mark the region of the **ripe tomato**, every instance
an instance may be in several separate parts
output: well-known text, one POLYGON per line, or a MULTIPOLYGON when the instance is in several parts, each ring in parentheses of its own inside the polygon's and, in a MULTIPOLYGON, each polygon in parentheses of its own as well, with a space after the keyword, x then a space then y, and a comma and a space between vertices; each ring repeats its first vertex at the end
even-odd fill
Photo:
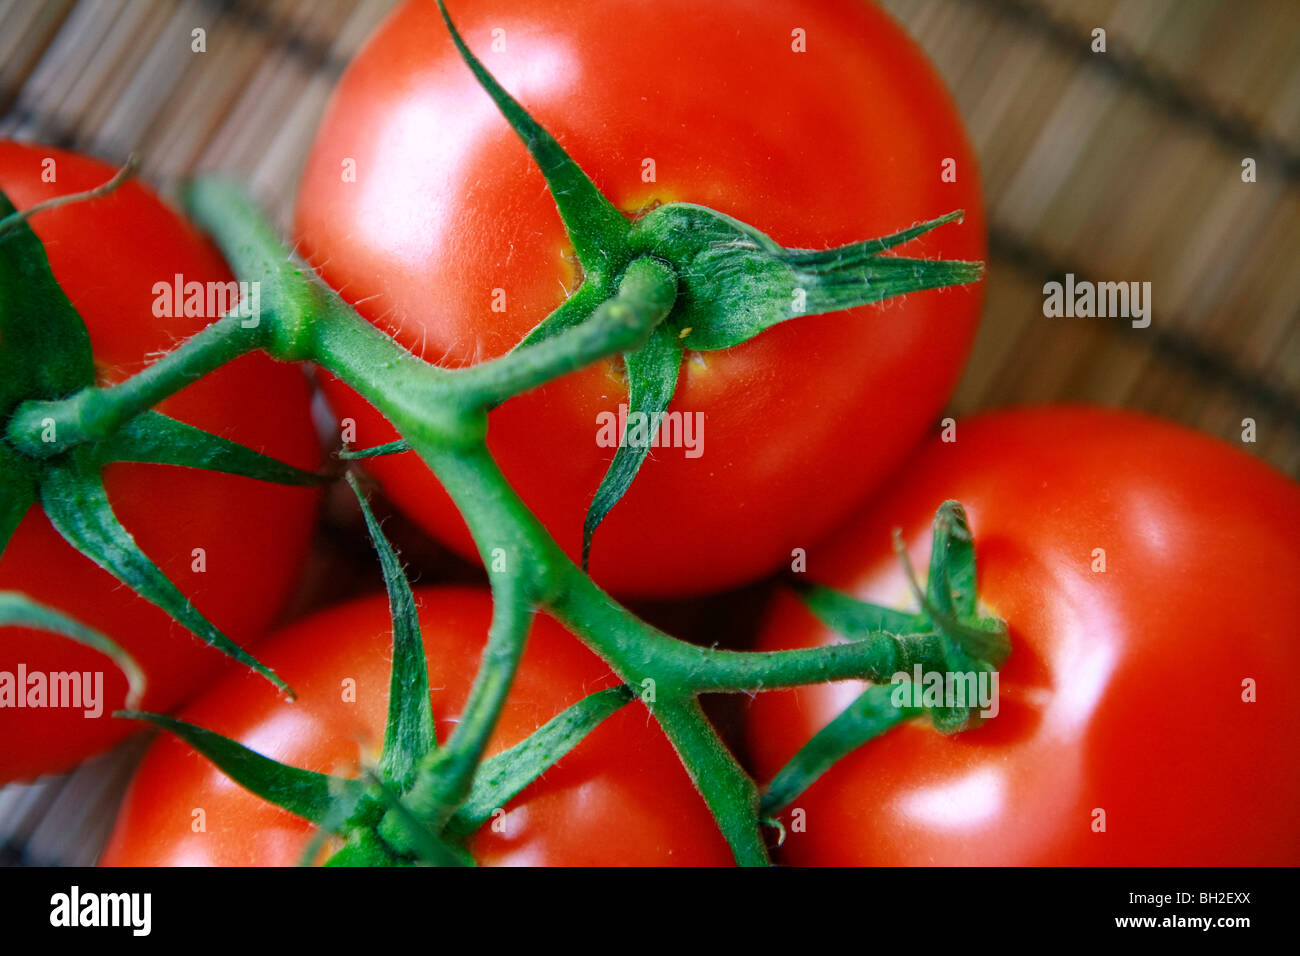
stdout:
MULTIPOLYGON (((108 497, 119 519, 143 549, 211 621, 237 642, 247 645, 270 625, 295 582, 309 539, 317 495, 309 489, 282 487, 237 477, 159 465, 114 463, 103 471, 108 497), (195 573, 195 548, 204 548, 205 572, 195 573)), ((101 383, 118 382, 208 323, 205 318, 154 316, 154 284, 181 274, 188 281, 227 281, 231 278, 216 250, 141 184, 129 183, 110 196, 41 212, 29 224, 45 244, 53 273, 87 325, 101 383)), ((135 657, 149 680, 143 708, 167 712, 226 660, 67 544, 38 508, 31 509, 0 557, 0 589, 18 589, 112 637, 135 657)), ((29 672, 103 671, 102 715, 87 719, 81 709, 0 709, 0 782, 62 770, 126 737, 134 728, 110 715, 125 702, 126 680, 104 656, 58 636, 20 628, 0 628, 0 670, 14 674, 21 662, 29 672)), ((258 355, 246 357, 189 386, 158 407, 164 413, 304 468, 318 467, 321 449, 310 417, 310 393, 301 371, 258 355)), ((43 146, 0 142, 0 186, 17 208, 101 185, 113 175, 113 168, 83 156, 43 146), (42 182, 42 172, 53 168, 55 182, 42 182)))
MULTIPOLYGON (((1300 731, 1295 602, 1300 570, 1300 488, 1257 460, 1216 440, 1133 413, 1066 407, 998 413, 959 424, 956 443, 932 442, 905 465, 892 487, 833 541, 810 557, 809 574, 868 601, 905 606, 907 589, 890 546, 891 527, 901 527, 919 569, 928 557, 928 523, 939 503, 951 497, 965 504, 975 538, 981 603, 1009 623, 1013 650, 1000 675, 1000 712, 976 729, 945 738, 920 722, 901 726, 868 743, 831 769, 793 804, 805 813, 805 832, 791 828, 782 856, 802 864, 1272 864, 1300 862, 1300 762, 1294 748, 1300 731)), ((761 695, 750 710, 750 746, 760 781, 767 779, 861 688, 847 683, 761 695)), ((775 607, 759 644, 766 649, 822 645, 836 638, 789 596, 775 607)))
MULTIPOLYGON (((470 848, 479 863, 494 865, 726 865, 731 859, 727 846, 667 740, 638 701, 610 716, 574 749, 506 807, 506 814, 471 838, 470 848)), ((377 595, 340 605, 304 619, 263 644, 258 653, 300 693, 297 703, 286 702, 263 683, 234 672, 191 705, 181 717, 234 738, 282 763, 351 777, 378 760, 387 710, 391 657, 391 624, 386 597, 377 595), (348 680, 356 692, 345 700, 348 680)), ((164 735, 144 758, 101 862, 107 865, 291 865, 298 862, 312 830, 309 824, 240 788, 186 744, 164 735), (204 810, 206 832, 195 832, 195 809, 204 810)), ((566 707, 598 689, 619 684, 608 667, 547 616, 536 617, 517 678, 489 748, 488 756, 511 747, 566 707)), ((491 619, 491 595, 478 589, 445 587, 417 590, 438 739, 445 742, 466 700, 491 619)))
MULTIPOLYGON (((985 259, 983 212, 976 161, 948 93, 920 50, 886 14, 860 0, 721 2, 623 0, 558 6, 546 0, 459 0, 448 5, 470 47, 622 210, 675 201, 701 203, 754 225, 788 247, 822 248, 883 235, 962 207, 968 217, 904 248, 909 256, 985 259), (957 182, 941 181, 944 159, 955 159, 957 182), (801 29, 807 52, 794 52, 801 29)), ((784 323, 733 349, 686 356, 672 410, 705 415, 703 455, 689 459, 682 448, 659 448, 595 536, 591 566, 596 580, 620 594, 697 594, 744 582, 771 570, 835 525, 919 441, 950 392, 973 339, 982 292, 972 285, 784 323)), ((462 366, 504 354, 558 305, 580 280, 555 206, 527 152, 458 57, 433 2, 409 2, 390 17, 344 74, 323 122, 300 185, 295 235, 308 258, 363 314, 417 354, 445 366, 462 366)), ((598 416, 628 400, 617 362, 607 360, 512 400, 492 413, 489 443, 509 479, 566 551, 578 555, 585 512, 613 454, 597 445, 598 416)), ((475 554, 461 519, 426 468, 411 454, 366 462, 391 499, 433 534, 469 556, 475 554)), ((338 417, 354 419, 360 446, 393 439, 389 425, 345 386, 325 383, 338 417)))

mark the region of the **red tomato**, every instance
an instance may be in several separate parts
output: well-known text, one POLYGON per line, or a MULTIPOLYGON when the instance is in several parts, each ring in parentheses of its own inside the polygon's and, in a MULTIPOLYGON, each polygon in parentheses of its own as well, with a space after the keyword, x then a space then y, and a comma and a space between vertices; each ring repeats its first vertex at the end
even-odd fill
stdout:
MULTIPOLYGON (((622 0, 558 6, 547 0, 457 0, 450 10, 472 49, 621 209, 635 211, 655 202, 701 203, 752 224, 788 247, 823 248, 882 235, 963 207, 968 217, 903 248, 906 255, 984 260, 984 222, 976 161, 950 97, 921 51, 889 16, 862 1, 622 0), (940 181, 946 158, 956 160, 956 183, 940 181), (794 52, 794 30, 804 30, 807 53, 794 52), (655 181, 643 181, 644 159, 654 159, 655 181)), ((950 393, 974 335, 982 292, 973 286, 923 293, 846 313, 798 318, 733 349, 686 356, 672 410, 704 413, 703 456, 687 459, 684 449, 659 448, 596 534, 591 560, 595 578, 618 593, 644 595, 702 593, 758 578, 835 525, 920 439, 950 393)), ((445 366, 464 366, 503 354, 563 301, 579 282, 562 225, 539 170, 455 52, 434 2, 410 2, 391 16, 347 70, 322 124, 299 190, 295 235, 308 258, 363 314, 419 355, 445 366)), ((628 399, 618 363, 606 360, 509 402, 492 413, 489 444, 513 485, 568 553, 578 555, 584 515, 613 454, 597 445, 597 417, 628 399)), ((461 518, 425 467, 410 454, 365 463, 397 504, 433 534, 468 555, 475 554, 461 518)), ((325 387, 339 417, 355 419, 360 446, 392 440, 390 426, 350 390, 331 381, 325 387)))
MULTIPOLYGON (((471 838, 470 848, 479 863, 493 865, 702 865, 730 863, 730 852, 666 738, 638 701, 610 717, 506 808, 506 814, 471 838)), ((264 683, 233 672, 180 716, 233 738, 283 763, 350 777, 378 761, 387 710, 391 656, 391 624, 386 597, 375 595, 323 611, 299 622, 263 644, 258 652, 299 691, 297 703, 286 702, 264 683), (355 681, 354 700, 345 700, 344 684, 355 681)), ((166 735, 146 754, 101 862, 107 865, 291 865, 297 863, 313 829, 307 823, 240 788, 185 743, 166 735), (204 809, 206 832, 194 832, 194 809, 204 809)), ((608 667, 547 616, 535 619, 517 678, 489 748, 489 756, 513 746, 567 706, 618 681, 608 667)), ((446 741, 467 698, 491 618, 491 595, 475 588, 447 588, 417 590, 439 741, 446 741)))
MULTIPOLYGON (((170 466, 115 463, 103 471, 108 496, 120 520, 142 548, 213 623, 245 646, 268 628, 293 586, 309 540, 318 495, 311 491, 170 466), (205 549, 206 572, 194 572, 195 548, 205 549)), ((231 278, 216 250, 141 184, 129 183, 110 196, 37 214, 29 224, 44 242, 53 273, 87 325, 101 383, 118 382, 208 323, 208 318, 155 318, 153 284, 183 275, 187 281, 227 281, 231 278)), ((38 508, 31 509, 0 558, 0 589, 17 589, 113 637, 137 659, 149 681, 143 708, 169 711, 227 660, 65 543, 38 508)), ((136 728, 110 715, 125 702, 126 680, 104 656, 61 637, 20 628, 0 628, 0 670, 103 672, 102 715, 88 719, 81 709, 0 709, 0 782, 62 770, 124 738, 136 728)), ((189 386, 159 406, 160 411, 306 469, 318 466, 321 451, 310 417, 310 392, 300 370, 259 355, 246 357, 189 386)), ((0 142, 0 186, 17 208, 100 185, 113 176, 113 168, 83 156, 43 146, 0 142), (42 182, 45 158, 54 160, 55 182, 42 182)))
MULTIPOLYGON (((807 829, 790 832, 781 857, 800 864, 1296 864, 1300 859, 1300 758, 1300 695, 1293 678, 1299 660, 1295 605, 1300 569, 1300 487, 1247 454, 1199 434, 1136 414, 1068 407, 997 413, 959 424, 956 443, 932 442, 904 467, 894 485, 834 541, 809 556, 810 575, 866 600, 905 607, 908 592, 890 545, 891 527, 901 527, 918 569, 928 560, 928 521, 945 498, 965 504, 976 542, 980 597, 986 610, 1009 621, 1012 652, 1000 675, 1000 712, 981 727, 945 738, 922 723, 906 724, 865 745, 830 770, 796 801, 807 829)), ((750 744, 760 780, 766 780, 861 688, 844 683, 761 695, 750 710, 750 744)), ((759 645, 766 649, 823 645, 837 639, 788 594, 774 609, 759 645)))

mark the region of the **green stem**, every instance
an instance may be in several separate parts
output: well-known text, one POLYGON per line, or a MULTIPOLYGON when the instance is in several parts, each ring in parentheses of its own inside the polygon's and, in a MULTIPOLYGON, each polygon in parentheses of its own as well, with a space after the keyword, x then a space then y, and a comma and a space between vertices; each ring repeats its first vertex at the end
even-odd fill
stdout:
POLYGON ((306 360, 312 350, 316 328, 316 318, 328 299, 336 298, 323 284, 315 281, 314 273, 298 256, 289 251, 244 190, 231 183, 214 179, 200 179, 187 184, 182 191, 182 198, 187 208, 205 227, 220 247, 233 272, 242 281, 259 283, 261 317, 267 337, 264 347, 275 358, 286 361, 306 360))
POLYGON ((34 215, 66 205, 85 202, 111 194, 133 177, 139 165, 138 158, 135 154, 131 154, 124 165, 106 182, 96 187, 80 192, 55 197, 35 204, 20 212, 15 212, 0 219, 0 237, 20 223, 29 221, 34 215))
POLYGON ((444 747, 431 753, 427 763, 418 770, 417 781, 405 802, 416 816, 439 831, 470 792, 474 776, 505 703, 522 655, 534 612, 517 575, 505 573, 493 578, 493 619, 475 680, 454 732, 444 747))
POLYGON ((763 691, 838 680, 855 679, 876 682, 887 681, 896 673, 909 672, 916 663, 930 669, 943 660, 943 642, 937 635, 930 633, 897 636, 878 632, 850 642, 809 649, 765 652, 747 652, 692 648, 700 654, 695 668, 684 677, 684 684, 697 692, 763 691))
POLYGON ((130 419, 156 406, 159 402, 234 359, 266 345, 267 324, 261 322, 255 327, 246 327, 241 316, 233 312, 206 327, 163 358, 115 386, 87 388, 61 401, 27 401, 17 408, 7 428, 7 437, 17 449, 38 459, 59 455, 82 443, 98 441, 112 436, 130 419))
MULTIPOLYGON (((359 315, 279 246, 269 251, 264 229, 237 221, 246 213, 223 208, 195 207, 195 213, 226 243, 237 270, 268 277, 262 300, 279 304, 265 333, 273 354, 310 360, 330 370, 382 412, 439 479, 467 523, 487 568, 504 556, 506 567, 494 581, 494 621, 480 671, 458 730, 421 773, 403 805, 420 819, 441 828, 466 796, 512 680, 534 607, 545 606, 599 655, 636 691, 653 681, 656 717, 677 749, 740 862, 759 865, 768 861, 758 825, 758 791, 719 739, 698 705, 697 693, 760 690, 840 679, 884 680, 897 671, 942 659, 942 645, 934 635, 869 634, 861 640, 820 648, 760 653, 702 648, 680 641, 646 624, 604 592, 568 558, 512 488, 485 445, 487 406, 642 341, 671 310, 678 283, 671 267, 647 256, 628 265, 613 299, 593 306, 589 318, 498 359, 460 372, 449 372, 417 359, 359 315), (272 257, 277 266, 256 262, 258 254, 272 257)), ((380 831, 399 846, 411 842, 404 816, 390 812, 380 831)))
POLYGON ((677 288, 676 276, 671 266, 648 256, 631 261, 620 282, 615 297, 601 302, 598 293, 585 286, 570 300, 595 305, 590 317, 538 343, 456 373, 451 386, 463 404, 476 407, 489 407, 617 352, 630 351, 640 347, 673 307, 677 288))
POLYGON ((472 865, 472 861, 463 850, 458 850, 444 841, 429 819, 421 816, 413 810, 408 801, 404 800, 381 779, 371 776, 369 782, 378 786, 381 797, 390 809, 380 824, 378 832, 386 847, 392 847, 433 865, 454 867, 472 865))
MULTIPOLYGON (((405 423, 405 427, 432 445, 471 446, 486 435, 486 414, 469 414, 449 401, 445 385, 453 373, 426 362, 406 351, 393 338, 360 317, 339 296, 329 293, 317 313, 308 347, 309 360, 333 372, 395 423, 405 423)), ((307 281, 320 288, 320 280, 313 276, 307 281)))
MULTIPOLYGON (((557 618, 611 664, 634 689, 647 677, 666 693, 749 692, 778 689, 812 683, 850 679, 886 681, 896 672, 909 671, 917 663, 931 668, 944 659, 942 639, 932 633, 901 635, 877 632, 849 642, 822 647, 768 652, 740 651, 701 647, 676 639, 641 620, 598 587, 554 546, 542 560, 563 563, 554 573, 560 583, 548 605, 557 618)), ((521 520, 534 520, 520 501, 521 520)), ((503 475, 499 482, 509 491, 503 475)))
POLYGON ((670 636, 641 620, 592 581, 562 551, 516 493, 488 451, 481 446, 453 453, 417 442, 412 445, 432 469, 469 525, 486 567, 492 567, 494 548, 503 549, 512 570, 529 576, 537 589, 534 598, 548 607, 559 621, 579 636, 636 689, 647 679, 652 679, 661 694, 754 691, 843 679, 884 680, 919 663, 927 667, 942 659, 942 641, 933 634, 895 636, 879 632, 851 642, 823 647, 785 651, 751 652, 698 647, 670 636))
POLYGON ((718 736, 694 697, 661 700, 653 707, 653 713, 676 749, 686 769, 715 816, 724 837, 732 849, 737 863, 743 866, 766 866, 770 863, 758 821, 759 794, 753 780, 746 774, 718 736))

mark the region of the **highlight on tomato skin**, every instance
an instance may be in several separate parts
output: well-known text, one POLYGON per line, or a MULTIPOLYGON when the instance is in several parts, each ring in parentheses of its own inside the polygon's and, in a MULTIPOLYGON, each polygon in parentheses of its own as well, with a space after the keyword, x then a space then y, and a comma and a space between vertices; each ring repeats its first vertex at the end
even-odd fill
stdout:
MULTIPOLYGON (((934 439, 903 466, 891 486, 809 559, 813 577, 863 599, 894 605, 908 593, 889 540, 892 527, 901 527, 915 566, 925 566, 928 522, 938 502, 958 498, 967 509, 978 555, 979 595, 986 610, 1009 621, 1012 652, 1000 675, 999 713, 976 729, 945 737, 919 722, 900 726, 861 747, 822 776, 792 805, 778 859, 791 864, 1271 865, 1300 863, 1300 756, 1300 692, 1288 677, 1300 661, 1295 639, 1294 582, 1300 579, 1300 488, 1267 465, 1219 441, 1145 415, 1068 405, 989 413, 959 422, 954 443, 934 439)), ((748 709, 748 743, 757 779, 764 781, 862 689, 848 682, 759 695, 748 709)), ((762 649, 818 646, 838 639, 789 593, 775 603, 757 645, 762 649)))
MULTIPOLYGON (((287 602, 307 556, 319 493, 195 469, 120 462, 105 467, 104 480, 112 509, 140 546, 210 619, 240 645, 248 646, 270 627, 287 602), (196 549, 202 549, 202 571, 196 571, 196 549)), ((55 277, 87 325, 101 385, 123 380, 218 316, 158 315, 155 285, 181 275, 193 283, 228 282, 233 278, 213 245, 140 182, 128 182, 111 195, 42 212, 28 222, 43 243, 55 277)), ((67 544, 38 507, 33 505, 0 556, 0 590, 17 590, 116 639, 139 663, 148 682, 142 707, 168 711, 225 668, 228 661, 67 544)), ((102 654, 45 632, 16 627, 0 627, 0 671, 8 672, 103 674, 98 718, 75 708, 0 708, 0 783, 63 771, 119 742, 139 728, 110 716, 123 705, 128 685, 121 672, 102 654)), ((310 471, 319 466, 322 449, 310 416, 311 393, 301 370, 258 355, 246 356, 193 383, 158 406, 162 412, 310 471)), ((49 199, 99 187, 114 176, 114 168, 98 160, 45 145, 0 141, 0 188, 20 211, 49 199)))
MULTIPOLYGON (((669 744, 640 702, 634 702, 612 715, 473 837, 468 846, 482 865, 731 865, 731 855, 708 810, 669 744)), ((297 689, 298 702, 288 703, 257 678, 234 671, 186 708, 180 717, 231 737, 280 762, 316 771, 354 777, 377 761, 388 707, 392 630, 387 596, 380 593, 316 612, 259 644, 259 655, 297 689)), ((314 831, 308 823, 241 788, 186 744, 165 734, 157 740, 139 768, 100 864, 107 866, 218 865, 297 865, 314 831)), ((539 614, 535 619, 516 681, 489 747, 489 756, 513 745, 588 693, 620 684, 609 668, 549 617, 539 614)), ((439 740, 445 742, 465 702, 491 618, 491 595, 484 589, 447 586, 416 589, 439 740)))
MULTIPOLYGON (((754 225, 785 246, 820 249, 888 234, 961 208, 966 217, 906 246, 909 257, 987 260, 983 204, 977 160, 950 94, 918 45, 880 7, 859 1, 618 0, 560 7, 546 0, 461 0, 448 6, 468 43, 619 209, 633 212, 663 201, 700 203, 754 225), (803 30, 808 53, 795 50, 793 23, 803 30), (494 31, 504 31, 508 53, 493 52, 494 31)), ((702 455, 690 457, 684 448, 658 449, 600 528, 590 555, 593 576, 618 596, 679 597, 714 592, 754 580, 788 563, 791 550, 828 533, 919 443, 956 383, 975 334, 983 284, 926 292, 841 313, 799 317, 734 348, 687 357, 670 410, 703 417, 702 455)), ((370 320, 426 359, 455 367, 502 355, 554 309, 579 282, 557 210, 539 170, 456 53, 434 2, 409 2, 395 11, 354 59, 333 93, 299 186, 293 234, 302 253, 370 320)), ((572 558, 579 555, 584 515, 614 453, 596 443, 601 414, 617 414, 628 393, 614 361, 603 361, 512 400, 492 412, 488 443, 514 487, 572 558)), ((392 502, 439 540, 478 560, 463 522, 440 485, 412 454, 365 462, 392 502)), ((376 446, 397 437, 381 415, 345 386, 325 375, 322 382, 337 419, 355 421, 357 446, 376 446)))

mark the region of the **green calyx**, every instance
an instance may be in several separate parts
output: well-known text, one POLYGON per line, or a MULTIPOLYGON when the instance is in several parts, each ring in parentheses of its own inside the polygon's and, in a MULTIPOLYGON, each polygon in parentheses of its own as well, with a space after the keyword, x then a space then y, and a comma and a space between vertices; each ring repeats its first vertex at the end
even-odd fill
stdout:
POLYGON ((977 282, 983 276, 982 262, 910 259, 885 254, 891 249, 963 217, 960 210, 891 235, 826 250, 787 249, 756 229, 718 211, 687 203, 665 203, 634 222, 620 213, 554 139, 497 81, 471 52, 452 21, 442 0, 438 7, 460 55, 528 149, 544 176, 584 272, 584 284, 567 303, 536 327, 518 347, 527 349, 588 317, 587 301, 613 295, 612 281, 638 257, 653 256, 671 267, 679 282, 676 299, 660 330, 637 349, 624 352, 629 390, 627 427, 584 519, 581 566, 587 567, 596 529, 629 488, 649 453, 654 434, 638 434, 635 429, 656 431, 673 398, 685 350, 704 351, 736 347, 776 324, 803 316, 837 312, 916 292, 977 282))
MULTIPOLYGON (((143 373, 118 386, 103 389, 94 385, 94 364, 88 329, 54 277, 43 246, 27 222, 37 209, 20 215, 0 193, 0 425, 0 558, 29 508, 39 506, 67 542, 211 646, 260 673, 286 693, 289 687, 205 618, 142 550, 115 514, 100 476, 105 465, 114 462, 143 462, 204 469, 291 485, 311 485, 326 480, 150 409, 151 404, 228 356, 208 353, 209 365, 200 368, 167 366, 164 375, 143 373)), ((103 188, 63 199, 91 202, 124 178, 121 173, 103 188)), ((232 322, 223 319, 204 332, 210 339, 225 335, 232 322)))
POLYGON ((908 293, 975 282, 983 276, 981 262, 907 259, 884 255, 886 251, 963 217, 960 210, 887 237, 821 251, 785 248, 754 228, 707 207, 677 203, 658 206, 633 226, 632 248, 651 250, 673 264, 683 279, 679 301, 668 321, 677 329, 682 347, 702 352, 737 346, 775 325, 801 316, 830 313, 863 306, 908 293))
POLYGON ((823 729, 813 736, 773 779, 763 794, 761 809, 766 816, 785 808, 838 760, 902 722, 926 715, 941 734, 969 730, 980 722, 979 705, 970 700, 956 701, 942 700, 927 707, 914 679, 919 668, 923 684, 933 675, 946 679, 947 675, 993 675, 1011 652, 1006 623, 998 618, 979 614, 974 541, 965 511, 956 500, 941 504, 933 521, 929 573, 924 590, 917 582, 899 532, 894 532, 894 544, 919 609, 912 613, 875 605, 818 584, 804 589, 802 597, 811 612, 829 628, 852 643, 907 635, 923 637, 928 653, 912 665, 875 682, 823 729))
MULTIPOLYGON (((517 745, 488 760, 475 759, 465 786, 447 786, 447 774, 458 762, 439 759, 456 747, 455 737, 441 749, 436 737, 425 653, 414 596, 399 559, 383 533, 354 477, 347 478, 356 495, 381 565, 390 604, 393 627, 393 661, 384 742, 378 764, 356 779, 318 773, 282 764, 217 733, 169 716, 132 711, 120 711, 117 716, 145 721, 178 736, 214 762, 230 778, 248 790, 317 826, 317 836, 304 850, 303 863, 315 862, 327 838, 342 842, 326 862, 334 866, 474 865, 465 843, 481 826, 578 744, 594 728, 634 698, 626 685, 595 692, 560 713, 517 745), (455 803, 430 805, 428 794, 457 791, 455 803)), ((468 709, 460 724, 473 726, 474 720, 468 709)), ((6 606, 0 599, 0 624, 6 606)))
MULTIPOLYGON (((873 605, 816 584, 804 591, 803 598, 810 610, 833 631, 850 640, 861 640, 864 636, 880 634, 921 637, 931 652, 912 664, 920 666, 923 677, 931 673, 991 673, 999 668, 1011 651, 1006 623, 998 618, 981 615, 977 605, 975 548, 967 517, 960 503, 948 500, 939 507, 933 520, 930 564, 925 587, 917 581, 899 531, 894 532, 894 546, 919 609, 909 613, 873 605)), ((949 733, 967 729, 978 721, 977 707, 945 704, 924 708, 939 731, 949 733)))

